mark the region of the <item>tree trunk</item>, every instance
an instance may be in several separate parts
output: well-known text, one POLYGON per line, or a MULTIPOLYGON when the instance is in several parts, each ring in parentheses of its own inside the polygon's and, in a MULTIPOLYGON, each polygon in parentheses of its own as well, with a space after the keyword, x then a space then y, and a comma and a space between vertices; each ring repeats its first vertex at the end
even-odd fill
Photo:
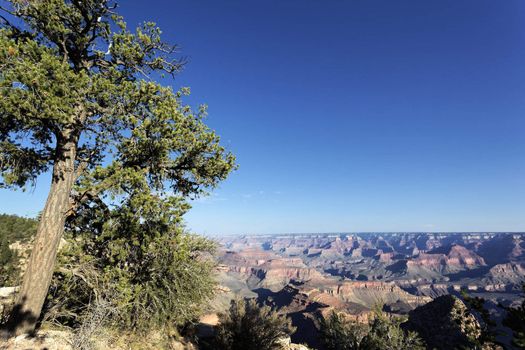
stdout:
POLYGON ((56 157, 53 169, 51 186, 45 206, 41 216, 29 261, 24 276, 22 285, 8 323, 8 331, 13 335, 32 333, 38 320, 50 285, 59 244, 63 233, 66 216, 70 203, 70 195, 75 179, 75 160, 78 137, 67 131, 57 140, 56 157))

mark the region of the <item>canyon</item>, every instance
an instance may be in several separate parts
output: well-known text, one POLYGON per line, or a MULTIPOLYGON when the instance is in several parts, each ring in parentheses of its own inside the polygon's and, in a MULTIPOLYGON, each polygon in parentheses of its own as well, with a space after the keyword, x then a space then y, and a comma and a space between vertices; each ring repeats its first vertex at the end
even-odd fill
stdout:
POLYGON ((462 292, 491 301, 493 305, 514 305, 520 301, 522 286, 525 281, 525 233, 342 233, 338 234, 306 234, 252 235, 223 237, 219 239, 218 269, 220 292, 213 304, 216 311, 224 311, 232 297, 254 297, 262 304, 269 305, 290 317, 299 331, 291 337, 294 342, 305 342, 315 348, 319 317, 334 311, 345 314, 349 319, 359 322, 367 322, 378 307, 394 317, 404 317, 417 308, 445 295, 460 296, 462 292))

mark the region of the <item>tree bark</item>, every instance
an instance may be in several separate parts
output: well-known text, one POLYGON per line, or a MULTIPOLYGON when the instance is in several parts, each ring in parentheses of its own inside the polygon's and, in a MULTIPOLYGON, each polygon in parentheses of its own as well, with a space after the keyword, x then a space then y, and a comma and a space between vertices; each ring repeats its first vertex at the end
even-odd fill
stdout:
POLYGON ((75 179, 75 162, 78 137, 71 131, 64 131, 57 141, 56 157, 53 167, 51 186, 45 206, 41 216, 27 268, 24 274, 22 285, 8 323, 8 329, 12 336, 34 332, 35 327, 39 318, 52 278, 58 247, 63 234, 66 216, 70 203, 70 195, 75 179))

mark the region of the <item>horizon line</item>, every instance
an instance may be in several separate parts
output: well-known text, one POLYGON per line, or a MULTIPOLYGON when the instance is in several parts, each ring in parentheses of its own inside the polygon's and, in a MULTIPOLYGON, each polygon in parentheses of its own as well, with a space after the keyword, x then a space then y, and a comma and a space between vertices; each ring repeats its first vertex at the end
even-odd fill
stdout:
POLYGON ((231 237, 234 236, 265 236, 288 235, 337 235, 360 234, 518 234, 522 235, 525 234, 525 231, 350 231, 346 232, 342 231, 340 232, 299 232, 291 233, 293 232, 271 233, 249 233, 227 234, 214 234, 213 236, 231 237))

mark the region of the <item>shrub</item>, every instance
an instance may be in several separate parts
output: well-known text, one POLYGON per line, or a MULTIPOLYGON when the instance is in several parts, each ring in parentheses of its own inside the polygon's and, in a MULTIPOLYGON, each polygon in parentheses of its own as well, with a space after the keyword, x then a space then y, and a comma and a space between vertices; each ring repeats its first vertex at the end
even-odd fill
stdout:
POLYGON ((423 342, 416 333, 411 331, 405 332, 400 326, 400 321, 390 319, 381 312, 376 311, 375 316, 369 324, 369 329, 368 334, 364 337, 360 346, 360 350, 388 350, 393 349, 416 350, 422 350, 426 349, 423 342))
POLYGON ((326 350, 355 350, 359 349, 359 346, 366 333, 367 327, 347 320, 343 315, 338 314, 333 310, 328 317, 320 320, 320 335, 322 343, 326 350))
POLYGON ((6 236, 0 236, 0 286, 11 284, 16 275, 17 269, 17 261, 16 254, 11 250, 9 246, 9 242, 6 236))
POLYGON ((25 242, 33 236, 36 230, 37 220, 33 219, 20 217, 15 215, 0 214, 0 286, 11 285, 17 284, 19 277, 19 257, 17 253, 10 248, 10 244, 19 241, 25 242))
POLYGON ((274 311, 268 306, 258 306, 254 299, 248 301, 240 300, 231 301, 229 312, 219 316, 219 323, 214 341, 214 349, 219 350, 272 350, 283 348, 282 342, 283 338, 287 338, 294 330, 290 320, 274 311))
POLYGON ((373 319, 366 325, 362 325, 347 321, 344 317, 333 312, 330 315, 327 319, 321 321, 321 341, 327 350, 390 350, 394 349, 415 350, 425 350, 424 343, 415 332, 405 332, 400 326, 400 321, 390 318, 380 311, 380 308, 376 308, 373 319))
POLYGON ((202 307, 213 296, 215 283, 213 274, 214 262, 210 257, 215 248, 215 243, 203 237, 190 234, 185 231, 179 220, 188 206, 182 201, 141 194, 139 197, 131 196, 128 202, 116 209, 87 207, 75 221, 68 224, 68 244, 61 253, 58 269, 55 274, 46 305, 47 319, 71 327, 80 327, 85 313, 93 302, 108 302, 115 311, 108 318, 107 322, 114 328, 133 331, 146 332, 152 329, 162 329, 179 326, 198 317, 202 307))
POLYGON ((4 237, 11 243, 18 241, 22 241, 24 242, 30 239, 36 233, 36 229, 38 224, 38 220, 31 218, 26 218, 15 215, 0 214, 0 237, 4 237))

